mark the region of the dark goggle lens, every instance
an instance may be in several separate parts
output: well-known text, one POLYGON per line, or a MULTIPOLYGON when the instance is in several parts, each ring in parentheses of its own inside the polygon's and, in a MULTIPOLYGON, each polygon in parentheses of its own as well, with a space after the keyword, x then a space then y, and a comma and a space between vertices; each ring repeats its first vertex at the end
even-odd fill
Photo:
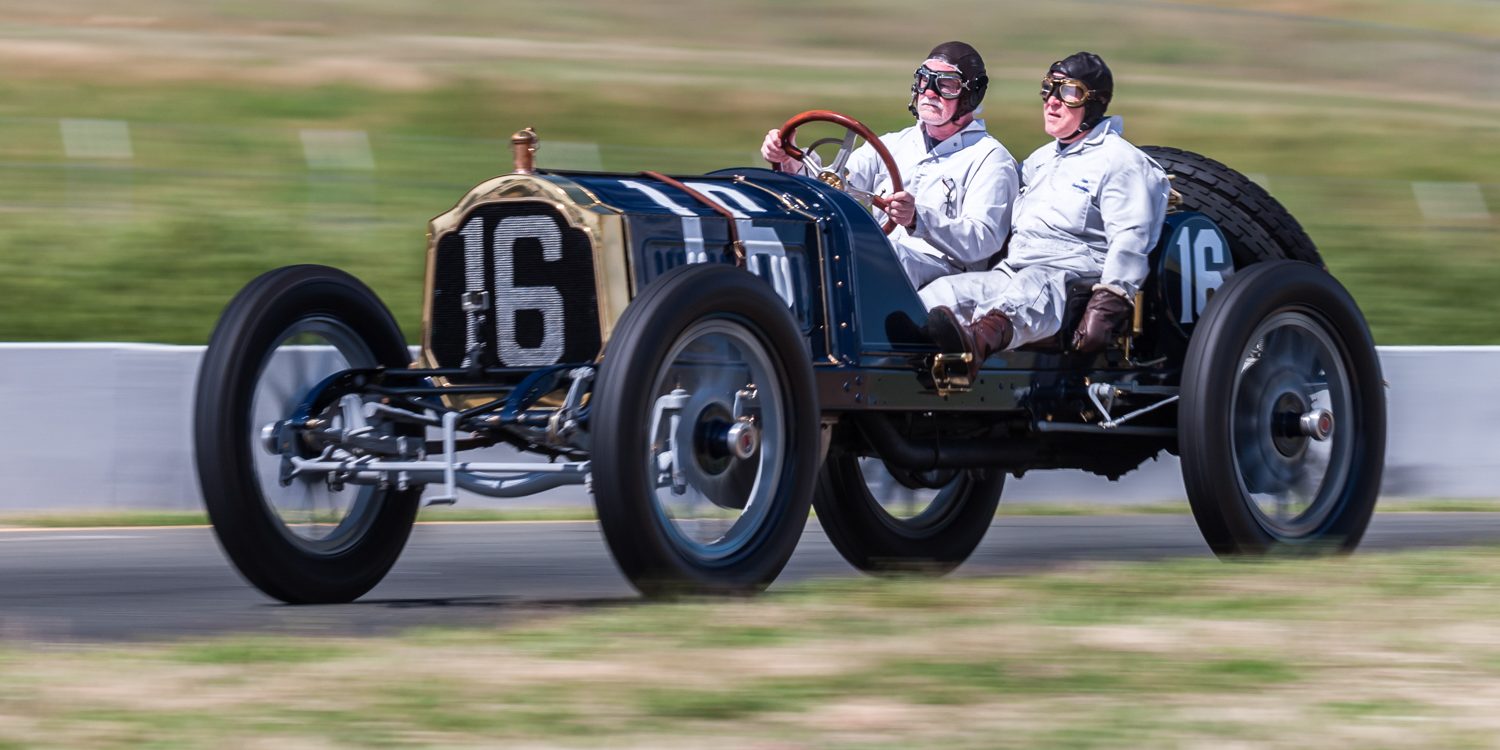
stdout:
POLYGON ((1089 97, 1089 88, 1081 82, 1073 79, 1057 79, 1049 77, 1042 80, 1040 95, 1044 101, 1054 95, 1065 105, 1071 108, 1077 108, 1085 105, 1089 97))
POLYGON ((944 99, 957 99, 963 92, 963 82, 959 74, 934 72, 924 67, 918 69, 914 76, 914 90, 918 93, 931 89, 944 99))

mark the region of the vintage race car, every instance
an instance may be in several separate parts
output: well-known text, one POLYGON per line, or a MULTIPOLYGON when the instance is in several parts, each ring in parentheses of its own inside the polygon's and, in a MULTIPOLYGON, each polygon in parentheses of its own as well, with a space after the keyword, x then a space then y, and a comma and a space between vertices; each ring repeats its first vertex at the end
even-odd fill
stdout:
MULTIPOLYGON (((1042 469, 1078 469, 1117 478, 1163 451, 1179 456, 1192 511, 1209 545, 1220 555, 1353 549, 1371 519, 1384 463, 1385 403, 1380 367, 1365 320, 1295 220, 1266 191, 1222 164, 1182 150, 1147 148, 1174 177, 1174 200, 1130 329, 1105 353, 1069 352, 1067 338, 1089 292, 1076 290, 1059 340, 995 355, 970 379, 961 353, 939 351, 919 330, 926 313, 869 210, 845 190, 831 168, 815 178, 744 167, 691 177, 535 171, 535 134, 516 134, 516 171, 478 185, 430 224, 420 357, 415 362, 390 312, 365 285, 337 269, 305 265, 272 270, 251 282, 228 304, 205 352, 196 397, 196 453, 204 498, 219 541, 242 575, 267 594, 288 602, 341 602, 357 598, 379 582, 399 556, 422 501, 452 503, 460 491, 514 498, 573 483, 590 488, 607 544, 627 579, 648 595, 756 591, 770 584, 789 559, 813 507, 830 540, 850 563, 863 571, 947 571, 968 557, 992 523, 1006 476, 1042 469), (503 444, 551 461, 477 460, 465 451, 503 444)), ((813 112, 788 121, 785 138, 808 122, 826 118, 871 141, 869 129, 842 115, 813 112)))

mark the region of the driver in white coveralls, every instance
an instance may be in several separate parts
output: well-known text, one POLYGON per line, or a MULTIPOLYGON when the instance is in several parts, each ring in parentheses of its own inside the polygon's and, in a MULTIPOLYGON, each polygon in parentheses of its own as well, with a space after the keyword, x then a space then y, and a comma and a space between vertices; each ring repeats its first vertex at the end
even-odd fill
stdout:
POLYGON ((1130 314, 1136 293, 1148 274, 1148 254, 1158 241, 1167 205, 1169 184, 1162 167, 1123 138, 1120 117, 1103 117, 1113 95, 1112 73, 1099 56, 1082 51, 1053 64, 1042 81, 1044 130, 1055 139, 1028 156, 1022 168, 1022 191, 1015 210, 1013 231, 1004 260, 992 270, 942 277, 919 292, 929 312, 926 331, 947 352, 972 354, 968 370, 972 378, 983 361, 995 352, 1054 336, 1061 328, 1066 300, 1066 283, 1079 277, 1096 279, 1086 313, 1073 336, 1074 351, 1097 352, 1115 338, 1130 314))
MULTIPOLYGON (((991 257, 1000 249, 1010 231, 1012 208, 1019 187, 1016 161, 975 116, 989 82, 981 55, 966 43, 953 41, 935 46, 915 73, 908 110, 919 119, 916 125, 880 137, 899 168, 905 189, 890 195, 884 213, 897 224, 889 239, 911 284, 919 289, 941 276, 986 268, 991 257)), ((886 194, 892 187, 891 178, 874 148, 868 143, 855 150, 847 162, 845 180, 854 190, 872 194, 886 194)), ((765 160, 792 174, 802 172, 803 164, 783 151, 779 129, 767 133, 760 152, 765 160)))

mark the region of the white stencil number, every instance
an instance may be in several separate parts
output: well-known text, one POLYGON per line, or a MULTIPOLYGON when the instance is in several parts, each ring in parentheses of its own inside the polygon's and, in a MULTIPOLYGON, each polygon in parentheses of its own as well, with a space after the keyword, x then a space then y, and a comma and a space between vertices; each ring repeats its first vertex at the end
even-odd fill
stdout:
POLYGON ((1224 283, 1227 270, 1231 268, 1222 235, 1212 226, 1199 227, 1185 226, 1176 233, 1176 247, 1180 261, 1181 305, 1181 317, 1179 322, 1184 324, 1193 323, 1205 309, 1213 291, 1224 283))
MULTIPOLYGON (((564 310, 562 293, 554 286, 516 286, 515 281, 515 244, 522 239, 534 239, 541 245, 544 261, 556 261, 562 259, 562 235, 555 222, 546 216, 512 216, 499 221, 492 234, 494 282, 493 311, 495 318, 496 344, 501 362, 508 366, 545 366, 557 363, 564 353, 564 310), (542 318, 542 338, 538 346, 523 346, 517 336, 517 317, 523 311, 536 311, 542 318)), ((474 216, 460 230, 464 241, 466 260, 467 288, 472 291, 485 289, 483 257, 483 218, 474 216)), ((467 339, 471 350, 479 333, 476 313, 467 313, 467 339)))

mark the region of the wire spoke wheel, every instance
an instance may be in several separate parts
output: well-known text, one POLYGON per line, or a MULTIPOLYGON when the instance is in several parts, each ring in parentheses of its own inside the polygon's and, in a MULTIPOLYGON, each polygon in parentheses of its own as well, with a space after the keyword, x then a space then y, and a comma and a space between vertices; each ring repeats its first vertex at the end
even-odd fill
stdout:
POLYGON ((1361 426, 1351 406, 1351 385, 1347 368, 1325 326, 1302 311, 1284 311, 1265 321, 1252 335, 1234 388, 1233 441, 1238 479, 1257 521, 1271 534, 1284 541, 1305 538, 1319 530, 1337 506, 1337 490, 1347 479, 1352 466, 1354 442, 1361 426), (1307 433, 1304 423, 1308 419, 1323 419, 1336 428, 1322 441, 1307 433))
POLYGON ((1264 261, 1235 274, 1213 298, 1193 334, 1185 360, 1179 414, 1179 445, 1185 486, 1197 522, 1211 548, 1220 555, 1259 554, 1274 550, 1347 551, 1358 545, 1373 513, 1383 468, 1385 439, 1385 393, 1377 355, 1362 315, 1342 286, 1319 267, 1296 261, 1264 261))
MULTIPOLYGON (((313 555, 337 555, 359 539, 368 528, 383 497, 369 485, 347 485, 338 489, 331 488, 323 475, 300 475, 282 482, 282 455, 267 450, 259 438, 263 430, 290 416, 310 390, 330 375, 350 368, 372 368, 379 364, 370 348, 345 323, 327 316, 313 316, 299 320, 283 332, 264 362, 252 397, 250 450, 266 511, 279 521, 288 541, 313 555)), ((316 417, 324 418, 336 429, 345 428, 337 403, 316 417)), ((318 458, 318 451, 304 447, 299 452, 302 458, 318 458)))
POLYGON ((1003 489, 1005 475, 999 471, 946 469, 915 471, 887 464, 877 457, 861 456, 839 447, 831 449, 821 472, 814 502, 820 524, 837 550, 852 566, 869 573, 915 572, 933 574, 947 573, 968 558, 991 526, 1003 489))
POLYGON ((290 603, 346 602, 361 596, 380 581, 403 550, 417 512, 421 488, 400 489, 351 482, 340 486, 323 473, 293 474, 290 458, 344 460, 360 458, 349 437, 420 436, 420 427, 368 420, 363 407, 368 397, 351 392, 310 418, 338 437, 313 441, 306 431, 285 426, 314 388, 333 374, 356 368, 405 367, 410 356, 395 320, 371 290, 348 274, 328 267, 305 265, 272 270, 252 281, 227 306, 211 338, 199 374, 195 413, 195 445, 200 484, 216 537, 239 572, 264 593, 290 603))
POLYGON ((767 587, 789 559, 808 517, 819 445, 816 394, 803 336, 784 301, 761 279, 734 267, 701 264, 678 267, 660 276, 630 304, 611 335, 592 394, 593 484, 601 528, 617 563, 635 587, 650 596, 751 593, 767 587))
POLYGON ((679 392, 686 394, 686 404, 679 413, 660 415, 646 458, 648 470, 656 472, 655 507, 677 544, 686 552, 705 561, 723 559, 739 553, 753 539, 773 503, 774 481, 785 459, 782 447, 786 434, 785 399, 768 350, 744 325, 727 319, 697 322, 680 336, 663 363, 650 396, 656 401, 679 392), (749 457, 737 457, 724 445, 724 435, 736 422, 735 403, 754 405, 744 417, 759 434, 759 445, 749 457))

